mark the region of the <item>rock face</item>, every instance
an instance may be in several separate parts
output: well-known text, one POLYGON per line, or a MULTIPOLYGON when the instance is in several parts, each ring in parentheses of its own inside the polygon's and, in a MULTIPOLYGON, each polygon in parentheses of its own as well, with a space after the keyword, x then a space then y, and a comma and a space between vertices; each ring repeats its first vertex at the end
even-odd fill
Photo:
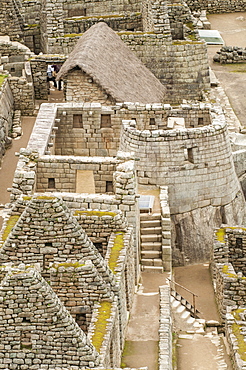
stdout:
POLYGON ((172 216, 172 234, 173 256, 173 261, 174 265, 180 265, 212 260, 213 254, 213 247, 214 239, 213 230, 223 224, 238 225, 242 225, 244 214, 244 201, 242 192, 239 192, 233 201, 223 207, 216 207, 210 206, 201 208, 185 213, 172 216))
POLYGON ((6 149, 11 145, 10 140, 8 136, 10 130, 12 126, 14 103, 13 97, 7 80, 5 79, 3 83, 2 87, 0 91, 0 163, 6 149))

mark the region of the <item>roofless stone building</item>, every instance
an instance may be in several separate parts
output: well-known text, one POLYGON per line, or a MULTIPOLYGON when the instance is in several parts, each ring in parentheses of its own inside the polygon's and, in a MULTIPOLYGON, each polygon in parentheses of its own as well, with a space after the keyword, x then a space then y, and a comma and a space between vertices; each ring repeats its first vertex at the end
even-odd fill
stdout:
MULTIPOLYGON (((139 278, 140 270, 171 271, 172 263, 179 265, 210 260, 213 253, 213 229, 224 224, 242 224, 245 216, 245 203, 237 174, 244 172, 244 153, 238 154, 239 162, 236 173, 224 114, 217 104, 204 103, 204 91, 210 89, 210 82, 206 46, 196 30, 194 17, 186 3, 174 1, 88 1, 57 0, 25 1, 6 0, 0 4, 0 33, 12 37, 0 45, 1 62, 5 71, 1 98, 6 103, 3 110, 5 125, 4 137, 12 124, 13 112, 17 109, 23 114, 33 114, 34 99, 48 99, 46 72, 47 64, 64 64, 58 76, 63 79, 65 103, 42 104, 27 149, 21 149, 11 192, 11 200, 1 233, 0 250, 0 369, 106 369, 119 367, 124 344, 127 321, 131 311, 135 286, 139 278), (148 214, 141 218, 139 207, 139 188, 145 186, 157 188, 160 212, 154 220, 155 235, 148 235, 143 225, 151 218, 152 206, 148 205, 148 214), (36 55, 12 40, 23 41, 36 55)), ((171 370, 171 349, 172 345, 169 289, 162 288, 160 295, 161 314, 159 367, 163 370, 171 370)), ((238 254, 239 258, 233 261, 236 269, 243 268, 244 229, 238 227, 221 232, 231 234, 229 243, 215 244, 215 261, 229 263, 232 254, 238 254)), ((221 302, 221 312, 225 315, 225 302, 235 290, 233 284, 239 280, 239 295, 243 295, 243 279, 235 275, 232 266, 214 266, 218 278, 217 295, 221 302), (228 277, 234 280, 226 293, 222 286, 228 277)), ((214 12, 224 8, 227 4, 223 0, 201 5, 205 8, 213 6, 214 12)), ((226 10, 240 10, 245 5, 239 0, 227 6, 226 10)), ((189 1, 190 8, 196 9, 201 2, 189 1)))

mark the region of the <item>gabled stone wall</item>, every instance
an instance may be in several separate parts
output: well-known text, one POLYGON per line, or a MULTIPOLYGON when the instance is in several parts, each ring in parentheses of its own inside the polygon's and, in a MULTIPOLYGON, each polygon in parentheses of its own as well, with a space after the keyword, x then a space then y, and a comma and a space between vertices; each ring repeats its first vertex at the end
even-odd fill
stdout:
POLYGON ((78 102, 99 102, 105 105, 111 105, 116 103, 115 99, 111 96, 100 86, 94 81, 92 77, 80 70, 72 70, 67 74, 65 83, 64 92, 65 97, 66 101, 71 102, 71 101, 78 102))
POLYGON ((0 368, 13 367, 17 367, 21 369, 38 367, 44 363, 47 369, 51 369, 56 366, 61 367, 69 367, 73 366, 84 367, 93 367, 101 365, 98 353, 95 348, 90 342, 60 301, 47 282, 43 279, 38 271, 34 268, 27 267, 23 264, 19 268, 13 269, 6 276, 1 283, 0 296, 1 321, 0 326, 0 337, 1 349, 0 368), (10 314, 14 319, 10 321, 9 316, 10 314), (13 305, 13 298, 15 295, 15 300, 13 305))

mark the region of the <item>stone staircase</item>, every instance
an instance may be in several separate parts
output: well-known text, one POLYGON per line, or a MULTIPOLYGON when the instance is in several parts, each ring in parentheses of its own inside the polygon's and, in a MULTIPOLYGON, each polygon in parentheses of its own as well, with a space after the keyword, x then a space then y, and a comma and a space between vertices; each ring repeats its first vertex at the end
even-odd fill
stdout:
POLYGON ((140 228, 141 250, 141 256, 140 261, 142 270, 152 272, 163 272, 162 251, 162 238, 161 217, 161 213, 155 213, 151 214, 147 213, 141 213, 140 216, 140 228))
POLYGON ((196 314, 196 318, 192 316, 194 316, 187 307, 187 301, 181 298, 180 300, 176 298, 173 296, 171 296, 171 302, 172 312, 174 320, 174 324, 176 328, 177 328, 181 331, 189 333, 195 333, 204 334, 205 332, 204 327, 205 329, 205 321, 206 320, 197 318, 196 314), (184 301, 186 302, 184 305, 184 301))

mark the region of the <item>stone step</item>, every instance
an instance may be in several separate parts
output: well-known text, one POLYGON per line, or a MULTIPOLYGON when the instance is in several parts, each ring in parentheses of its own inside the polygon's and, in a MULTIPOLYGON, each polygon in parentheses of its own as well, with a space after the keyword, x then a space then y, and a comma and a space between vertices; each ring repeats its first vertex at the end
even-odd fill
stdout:
POLYGON ((190 312, 186 310, 181 314, 181 318, 185 320, 189 320, 188 319, 190 316, 190 312))
POLYGON ((161 227, 152 227, 150 228, 141 228, 140 230, 140 234, 143 235, 159 234, 161 235, 162 229, 161 227))
POLYGON ((140 213, 140 221, 143 222, 141 221, 157 220, 161 220, 161 214, 159 213, 150 214, 146 213, 142 213, 141 215, 140 213))
POLYGON ((146 251, 141 251, 141 258, 146 259, 144 258, 151 259, 161 258, 161 251, 149 250, 144 250, 146 251))
POLYGON ((161 251, 162 249, 162 243, 160 242, 142 242, 141 245, 141 250, 144 251, 149 251, 147 250, 156 251, 161 251))
POLYGON ((161 242, 162 238, 162 235, 155 234, 151 234, 149 235, 141 235, 141 241, 142 243, 151 242, 161 242))
POLYGON ((154 220, 150 219, 152 220, 148 220, 142 221, 141 219, 140 226, 142 228, 158 227, 162 226, 161 225, 161 220, 154 220))
POLYGON ((163 273, 163 267, 157 266, 147 266, 142 265, 142 271, 147 272, 159 273, 163 273))
POLYGON ((141 264, 147 266, 160 266, 160 268, 163 264, 162 263, 162 259, 158 258, 153 258, 155 259, 149 258, 142 258, 141 260, 141 264))

